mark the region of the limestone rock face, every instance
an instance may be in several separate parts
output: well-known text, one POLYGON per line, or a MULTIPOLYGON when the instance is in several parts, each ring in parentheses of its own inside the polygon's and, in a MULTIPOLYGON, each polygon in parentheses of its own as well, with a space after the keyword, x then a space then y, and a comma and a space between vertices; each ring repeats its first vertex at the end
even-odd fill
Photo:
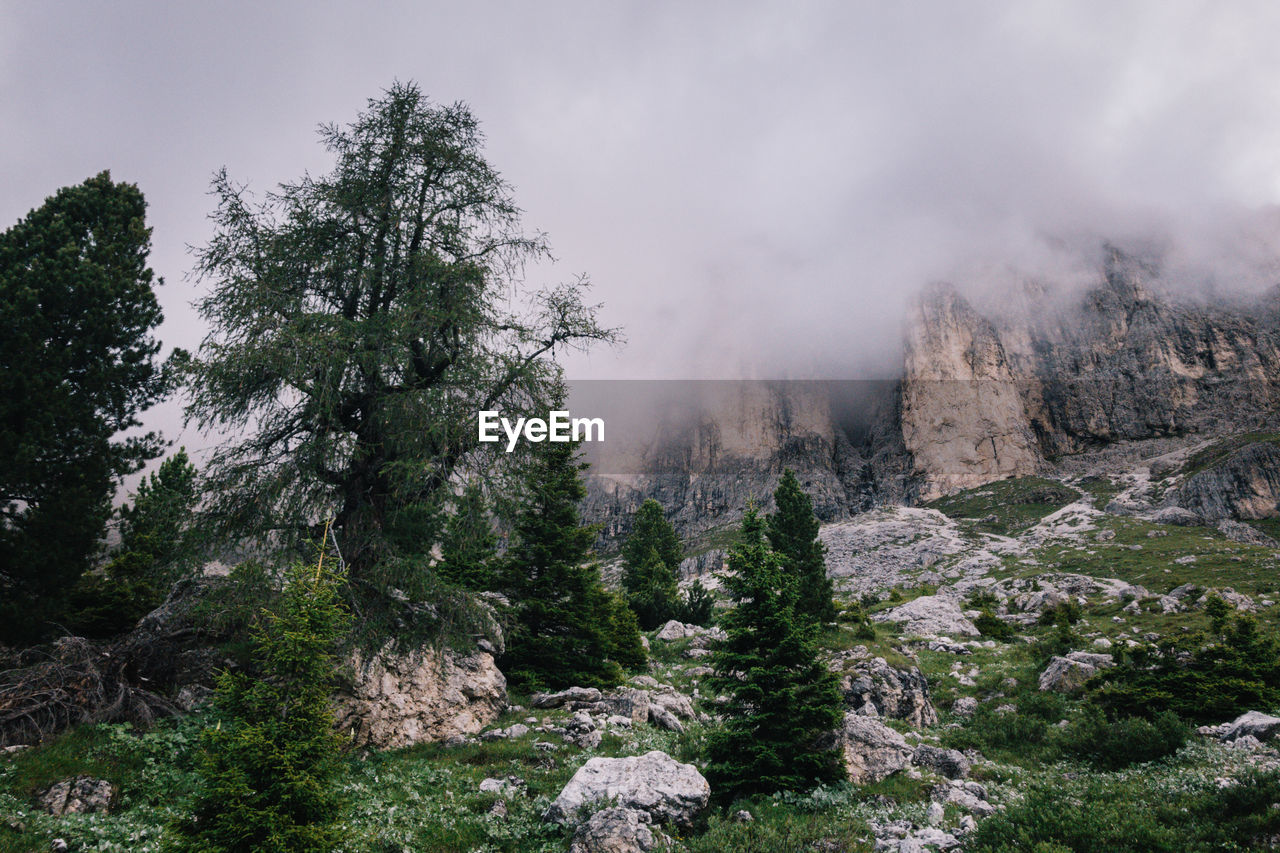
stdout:
POLYGON ((642 756, 623 758, 592 757, 576 772, 544 814, 545 820, 568 825, 579 825, 594 806, 612 800, 619 808, 645 811, 653 820, 681 827, 691 826, 696 815, 706 807, 710 796, 710 786, 694 765, 679 763, 661 751, 652 751, 642 756))
POLYGON ((109 810, 115 798, 115 787, 108 781, 85 776, 79 776, 57 782, 41 795, 39 799, 41 806, 52 815, 57 816, 68 814, 83 814, 105 812, 109 810))
POLYGON ((882 658, 877 657, 860 664, 843 678, 841 688, 847 705, 856 713, 866 716, 888 717, 905 720, 918 729, 938 722, 937 712, 930 700, 927 681, 917 666, 907 670, 893 668, 882 658))
POLYGON ((355 654, 350 663, 351 678, 335 694, 338 729, 351 733, 355 746, 382 749, 399 748, 423 742, 441 741, 450 737, 474 734, 496 719, 507 706, 506 681, 489 652, 477 650, 467 654, 455 651, 424 648, 401 654, 385 653, 367 658, 355 654))
POLYGON ((865 784, 879 781, 906 767, 910 764, 913 751, 900 734, 876 719, 849 713, 845 717, 839 738, 849 779, 856 784, 865 784))
POLYGON ((607 808, 595 813, 577 829, 568 853, 647 853, 655 849, 655 834, 650 825, 652 820, 649 814, 642 810, 626 808, 607 808))
POLYGON ((978 314, 953 288, 939 285, 928 290, 915 303, 909 316, 901 409, 901 429, 906 451, 912 455, 914 472, 921 480, 920 499, 927 500, 1003 478, 1033 474, 1042 463, 1026 409, 999 335, 989 321, 978 314))
POLYGON ((1080 688, 1100 669, 1114 666, 1114 659, 1111 654, 1097 653, 1089 653, 1076 651, 1064 656, 1054 656, 1039 677, 1039 687, 1040 691, 1071 692, 1080 688))
POLYGON ((935 595, 920 597, 893 609, 877 614, 873 618, 879 621, 903 623, 903 629, 905 633, 923 636, 930 635, 959 636, 980 636, 978 629, 964 614, 957 602, 944 596, 935 595))
POLYGON ((968 776, 971 767, 968 759, 958 750, 942 748, 926 745, 917 746, 912 757, 912 762, 918 766, 929 769, 949 779, 960 779, 968 776))
POLYGON ((1261 442, 1248 445, 1231 454, 1227 458, 1188 478, 1170 497, 1178 506, 1193 513, 1200 519, 1212 520, 1229 518, 1258 519, 1274 517, 1280 513, 1280 447, 1270 443, 1261 442))

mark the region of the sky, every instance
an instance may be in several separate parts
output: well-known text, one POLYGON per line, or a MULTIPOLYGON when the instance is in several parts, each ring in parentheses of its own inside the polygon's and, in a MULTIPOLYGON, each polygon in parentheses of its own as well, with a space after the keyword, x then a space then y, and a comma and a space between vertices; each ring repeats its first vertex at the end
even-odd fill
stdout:
MULTIPOLYGON (((1272 2, 742 2, 219 2, 0 2, 0 228, 12 223, 56 190, 102 171, 138 184, 146 195, 165 322, 157 334, 167 346, 197 347, 205 331, 189 304, 200 293, 187 247, 209 240, 209 178, 220 166, 259 192, 330 166, 315 132, 321 122, 347 122, 393 81, 415 81, 436 102, 466 101, 483 126, 490 161, 512 185, 527 226, 547 232, 558 263, 530 273, 533 284, 589 275, 604 323, 625 328, 626 346, 568 360, 569 375, 594 378, 882 375, 896 365, 904 303, 920 286, 940 278, 979 282, 992 264, 1028 269, 1058 264, 1045 238, 1084 234, 1122 240, 1160 230, 1194 255, 1222 256, 1223 234, 1280 203, 1280 5, 1272 2)), ((190 444, 175 403, 147 415, 171 437, 190 444)))

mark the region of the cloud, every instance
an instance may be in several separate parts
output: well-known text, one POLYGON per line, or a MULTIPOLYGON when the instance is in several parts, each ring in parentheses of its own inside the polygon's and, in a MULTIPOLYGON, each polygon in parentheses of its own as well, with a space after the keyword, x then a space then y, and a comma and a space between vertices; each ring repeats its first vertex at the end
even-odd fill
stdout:
POLYGON ((432 9, 420 4, 124 5, 50 4, 1 6, 0 119, 11 131, 0 144, 0 216, 11 222, 57 188, 106 167, 143 186, 156 230, 153 264, 167 279, 165 341, 190 347, 203 333, 191 310, 185 247, 208 239, 207 176, 220 165, 260 188, 326 167, 313 130, 320 121, 346 121, 393 79, 416 79, 435 99, 469 101, 488 134, 491 159, 513 183, 530 225, 548 231, 560 263, 533 278, 591 274, 608 323, 626 326, 630 346, 569 362, 583 376, 879 375, 894 368, 903 302, 919 286, 938 277, 977 280, 994 267, 1080 274, 1045 238, 1085 234, 1127 239, 1161 232, 1200 271, 1232 253, 1243 228, 1260 257, 1218 276, 1238 283, 1266 261, 1273 242, 1249 211, 1277 203, 1280 182, 1280 53, 1273 48, 1280 8, 1269 2, 1024 2, 1001 3, 479 3, 432 9))

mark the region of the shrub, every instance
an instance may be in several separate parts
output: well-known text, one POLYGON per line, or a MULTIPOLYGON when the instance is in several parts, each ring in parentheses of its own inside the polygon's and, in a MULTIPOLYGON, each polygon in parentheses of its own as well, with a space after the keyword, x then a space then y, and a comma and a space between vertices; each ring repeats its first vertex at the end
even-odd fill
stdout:
POLYGON ((1280 702, 1280 641, 1272 631, 1264 631, 1252 616, 1239 616, 1230 622, 1220 621, 1220 630, 1167 640, 1158 646, 1132 650, 1118 666, 1102 672, 1092 697, 1113 718, 1125 716, 1152 717, 1166 710, 1198 723, 1217 723, 1251 709, 1276 707, 1280 702))
POLYGON ((686 590, 680 603, 677 617, 681 622, 702 626, 710 626, 713 620, 714 612, 714 596, 696 579, 686 590))
POLYGON ((339 840, 334 825, 341 803, 333 782, 339 767, 339 740, 329 699, 337 656, 336 646, 349 621, 338 594, 340 577, 322 570, 323 559, 315 566, 295 565, 289 570, 283 593, 254 628, 251 671, 224 672, 219 679, 213 710, 217 725, 203 733, 199 762, 200 781, 189 818, 175 826, 181 850, 202 853, 275 853, 331 850, 339 840))
POLYGON ((1114 770, 1138 763, 1145 763, 1174 754, 1182 747, 1190 733, 1190 725, 1168 710, 1159 714, 1151 721, 1138 717, 1127 717, 1109 722, 1100 708, 1089 707, 1067 727, 1056 732, 1053 740, 1062 754, 1087 761, 1100 769, 1114 770))
POLYGON ((983 636, 1003 642, 1010 642, 1015 638, 1016 632, 1013 626, 997 617, 989 610, 983 609, 973 623, 983 636))

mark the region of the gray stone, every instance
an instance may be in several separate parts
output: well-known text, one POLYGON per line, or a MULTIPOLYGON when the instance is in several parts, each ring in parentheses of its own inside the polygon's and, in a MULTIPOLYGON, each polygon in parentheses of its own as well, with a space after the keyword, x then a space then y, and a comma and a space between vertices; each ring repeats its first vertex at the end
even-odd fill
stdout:
POLYGON ((646 811, 629 808, 606 808, 597 812, 577 828, 568 853, 649 853, 655 849, 655 834, 651 826, 652 818, 646 811))
POLYGON ((874 620, 901 623, 904 633, 917 635, 980 636, 980 632, 966 616, 955 600, 938 595, 920 597, 900 606, 874 616, 874 620))
POLYGON ((876 719, 847 712, 839 738, 849 779, 857 785, 877 782, 908 766, 913 752, 901 735, 876 719))
POLYGON ((933 771, 949 779, 957 779, 969 776, 970 762, 959 750, 947 749, 926 745, 921 745, 916 747, 912 757, 912 762, 916 765, 933 771))
POLYGON ((574 775, 544 813, 544 819, 566 825, 578 825, 594 804, 612 800, 619 807, 646 811, 655 821, 669 823, 681 827, 689 827, 698 813, 707 806, 711 787, 694 765, 679 763, 661 751, 652 751, 640 757, 589 759, 574 775))
POLYGON ((1271 716, 1257 711, 1249 711, 1221 727, 1218 735, 1219 739, 1225 742, 1233 741, 1245 736, 1251 736, 1263 742, 1268 741, 1280 731, 1280 717, 1271 716))
POLYGON ((434 742, 477 733, 498 718, 508 705, 505 678, 496 666, 492 653, 478 651, 468 654, 427 647, 399 654, 389 648, 367 658, 358 652, 352 653, 347 677, 334 696, 337 728, 350 735, 353 746, 382 749, 399 748, 423 742, 434 742))
POLYGON ((67 814, 83 814, 107 812, 113 803, 116 793, 113 785, 108 781, 87 776, 79 776, 57 782, 45 791, 39 798, 40 805, 51 815, 60 816, 67 814))
POLYGON ((595 688, 571 687, 564 690, 552 693, 535 693, 531 698, 530 703, 533 708, 547 709, 558 708, 571 703, 590 703, 599 702, 602 697, 601 691, 595 688))
POLYGON ((1101 669, 1114 666, 1114 658, 1109 654, 1074 651, 1065 656, 1054 656, 1039 677, 1039 690, 1068 693, 1078 689, 1101 669))
POLYGON ((907 720, 913 727, 920 728, 935 724, 938 720, 937 712, 930 700, 927 680, 916 666, 906 670, 893 668, 881 657, 855 664, 853 670, 842 678, 841 688, 847 705, 856 712, 865 716, 876 716, 907 720))

